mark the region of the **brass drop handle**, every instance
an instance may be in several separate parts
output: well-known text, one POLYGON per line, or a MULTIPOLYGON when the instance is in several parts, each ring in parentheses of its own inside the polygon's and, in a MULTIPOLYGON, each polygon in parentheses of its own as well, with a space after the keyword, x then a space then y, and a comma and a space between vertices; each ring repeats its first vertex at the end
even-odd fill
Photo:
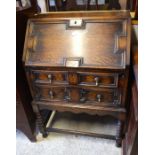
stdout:
POLYGON ((96 83, 95 85, 98 86, 99 84, 99 77, 95 77, 94 79, 96 83))
POLYGON ((68 101, 72 100, 71 99, 70 96, 65 96, 65 100, 68 101))
POLYGON ((50 90, 49 93, 50 98, 53 99, 54 97, 53 91, 50 90))
POLYGON ((84 96, 86 93, 86 91, 85 90, 81 90, 81 95, 80 102, 85 102, 86 101, 86 97, 84 96))
POLYGON ((97 101, 100 102, 101 102, 101 96, 102 98, 101 94, 97 94, 97 101))
POLYGON ((52 78, 51 74, 48 74, 47 76, 51 84, 51 78, 52 78))
POLYGON ((86 100, 85 96, 84 98, 83 96, 81 99, 80 97, 80 102, 85 102, 86 100))
POLYGON ((69 101, 71 100, 70 94, 69 90, 65 89, 65 95, 64 100, 69 101))

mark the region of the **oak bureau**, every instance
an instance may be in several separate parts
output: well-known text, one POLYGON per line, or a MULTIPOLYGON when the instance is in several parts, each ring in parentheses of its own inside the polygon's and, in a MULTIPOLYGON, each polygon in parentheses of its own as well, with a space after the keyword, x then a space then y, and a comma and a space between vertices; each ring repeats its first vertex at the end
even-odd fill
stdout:
POLYGON ((117 127, 117 133, 115 137, 117 146, 121 146, 122 138, 124 131, 123 127, 126 120, 126 104, 128 80, 130 61, 130 15, 128 11, 101 11, 97 12, 67 12, 51 13, 39 15, 28 21, 24 47, 23 60, 30 89, 33 99, 32 103, 33 109, 36 115, 39 129, 45 138, 47 135, 47 129, 43 122, 40 110, 43 109, 55 110, 60 112, 85 113, 93 115, 98 115, 102 116, 106 115, 110 115, 118 120, 117 127))

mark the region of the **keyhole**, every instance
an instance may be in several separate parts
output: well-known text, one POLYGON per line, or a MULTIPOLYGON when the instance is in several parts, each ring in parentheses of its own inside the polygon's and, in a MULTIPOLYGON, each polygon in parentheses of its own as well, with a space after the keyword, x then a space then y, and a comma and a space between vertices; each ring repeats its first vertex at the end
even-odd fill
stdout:
POLYGON ((77 22, 77 21, 75 21, 74 23, 76 26, 77 22))

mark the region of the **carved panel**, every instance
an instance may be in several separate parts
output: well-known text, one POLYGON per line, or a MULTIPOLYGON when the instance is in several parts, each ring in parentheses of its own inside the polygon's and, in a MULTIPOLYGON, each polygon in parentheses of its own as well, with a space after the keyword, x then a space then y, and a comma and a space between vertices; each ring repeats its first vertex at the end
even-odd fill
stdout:
POLYGON ((68 78, 69 84, 74 85, 78 84, 78 77, 77 73, 73 72, 69 72, 68 74, 68 78))

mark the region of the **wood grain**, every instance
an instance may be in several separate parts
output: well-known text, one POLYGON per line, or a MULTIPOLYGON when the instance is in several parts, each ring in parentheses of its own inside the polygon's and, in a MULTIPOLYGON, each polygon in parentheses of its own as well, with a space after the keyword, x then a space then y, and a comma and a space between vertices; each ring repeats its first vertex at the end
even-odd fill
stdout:
MULTIPOLYGON (((37 105, 38 109, 36 115, 39 121, 41 119, 40 110, 44 109, 71 112, 79 114, 80 113, 86 113, 92 115, 100 115, 102 116, 109 115, 118 119, 117 134, 115 137, 117 146, 121 146, 123 136, 124 126, 126 119, 126 111, 127 103, 128 85, 130 58, 130 17, 128 11, 112 11, 110 12, 85 12, 51 13, 42 15, 38 15, 34 18, 29 20, 27 28, 23 58, 29 84, 33 98, 32 104, 37 105)), ((41 124, 39 124, 42 134, 46 135, 46 128, 41 124)))

